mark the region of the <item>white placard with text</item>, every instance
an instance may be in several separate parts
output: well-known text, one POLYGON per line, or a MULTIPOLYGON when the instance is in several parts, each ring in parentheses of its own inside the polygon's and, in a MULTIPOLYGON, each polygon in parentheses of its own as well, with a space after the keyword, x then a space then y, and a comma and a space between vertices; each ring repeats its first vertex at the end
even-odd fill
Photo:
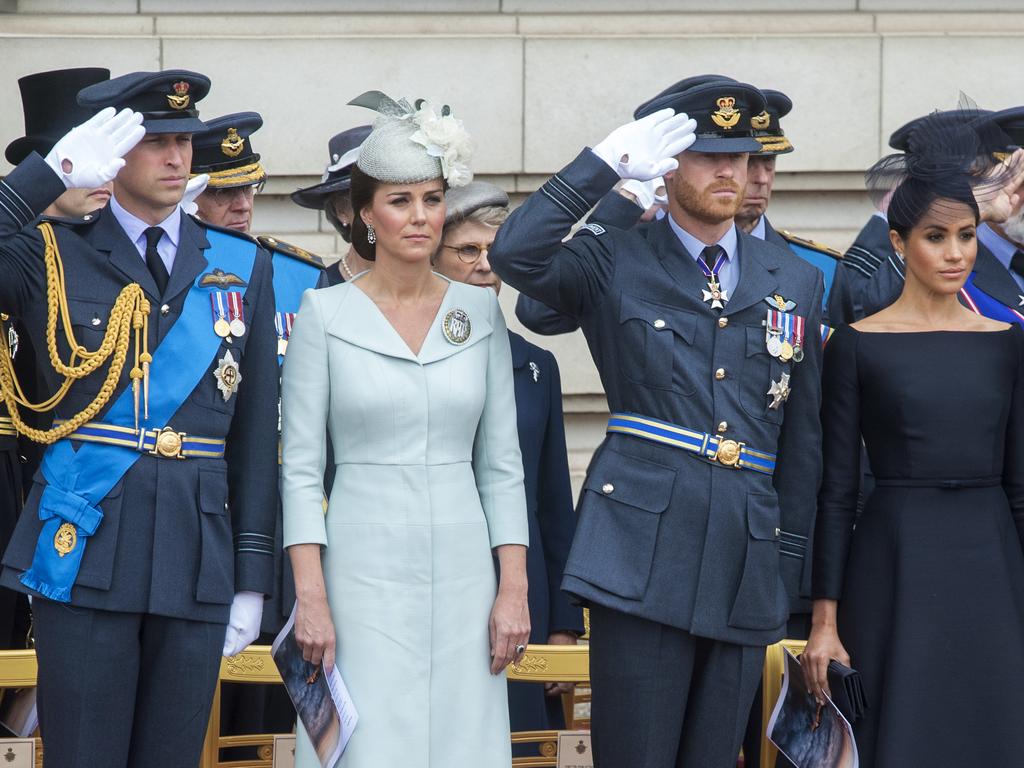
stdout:
POLYGON ((273 768, 295 768, 295 749, 296 739, 295 735, 274 735, 273 760, 272 764, 273 768))
POLYGON ((0 766, 7 768, 35 768, 35 741, 31 738, 23 739, 0 739, 0 766))
POLYGON ((594 762, 591 747, 591 735, 589 731, 560 731, 558 738, 558 747, 557 768, 593 768, 594 762))

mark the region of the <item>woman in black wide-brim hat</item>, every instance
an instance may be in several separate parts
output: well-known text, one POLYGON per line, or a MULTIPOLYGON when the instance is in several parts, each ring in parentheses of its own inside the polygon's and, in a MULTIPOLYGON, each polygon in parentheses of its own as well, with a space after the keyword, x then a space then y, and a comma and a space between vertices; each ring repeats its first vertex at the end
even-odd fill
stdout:
MULTIPOLYGON (((358 158, 359 148, 370 132, 370 126, 366 125, 352 128, 337 134, 329 140, 330 161, 320 183, 294 191, 290 198, 298 205, 310 209, 323 211, 325 216, 345 242, 350 245, 353 212, 350 196, 352 170, 358 158)), ((346 281, 371 267, 372 263, 362 258, 353 247, 349 246, 338 261, 326 270, 331 286, 346 281)))

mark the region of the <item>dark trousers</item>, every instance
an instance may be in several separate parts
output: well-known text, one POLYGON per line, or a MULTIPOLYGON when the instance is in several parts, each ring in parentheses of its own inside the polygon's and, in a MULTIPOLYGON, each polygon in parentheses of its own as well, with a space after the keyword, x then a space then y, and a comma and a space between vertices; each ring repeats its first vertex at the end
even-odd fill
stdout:
POLYGON ((214 689, 218 675, 226 625, 142 614, 122 613, 80 608, 37 598, 33 599, 37 656, 39 661, 38 706, 47 768, 179 768, 198 765, 208 723, 214 689))
POLYGON ((739 645, 697 637, 685 631, 594 605, 590 611, 591 640, 590 661, 592 693, 592 737, 596 768, 735 768, 752 700, 762 670, 764 647, 739 645))

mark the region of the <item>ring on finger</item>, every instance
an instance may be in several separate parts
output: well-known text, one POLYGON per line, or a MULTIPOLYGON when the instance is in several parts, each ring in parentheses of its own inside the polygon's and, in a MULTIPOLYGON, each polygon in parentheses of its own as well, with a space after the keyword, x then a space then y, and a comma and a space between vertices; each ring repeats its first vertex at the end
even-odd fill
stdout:
POLYGON ((522 655, 525 651, 527 647, 523 644, 519 644, 515 646, 515 652, 517 656, 522 655))

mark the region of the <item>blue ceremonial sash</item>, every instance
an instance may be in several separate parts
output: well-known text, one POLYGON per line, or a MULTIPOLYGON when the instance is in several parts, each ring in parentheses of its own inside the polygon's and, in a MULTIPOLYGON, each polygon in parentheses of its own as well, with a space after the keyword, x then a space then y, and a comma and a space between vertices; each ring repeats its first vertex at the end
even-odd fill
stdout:
POLYGON ((974 283, 974 273, 972 272, 960 292, 962 297, 969 308, 979 314, 994 320, 1017 324, 1024 326, 1024 314, 1017 310, 1012 308, 992 297, 977 287, 974 283))
MULTIPOLYGON (((278 313, 297 313, 300 305, 303 292, 308 289, 316 288, 323 272, 320 268, 275 252, 272 257, 273 273, 273 283, 275 299, 275 308, 278 313)), ((283 364, 284 356, 278 355, 278 364, 283 364)))
MULTIPOLYGON (((81 565, 87 538, 95 533, 103 518, 99 504, 141 456, 141 451, 111 445, 84 443, 75 451, 69 439, 63 439, 50 446, 43 457, 42 470, 47 482, 39 503, 39 519, 44 521, 31 566, 20 578, 22 584, 51 600, 68 603, 81 565), (62 549, 71 549, 62 554, 57 549, 57 536, 62 537, 62 549), (69 529, 60 530, 66 522, 74 527, 74 537, 69 529)), ((146 425, 165 426, 199 383, 219 348, 221 340, 214 331, 210 313, 210 287, 200 287, 200 274, 186 296, 181 315, 154 351, 150 369, 149 417, 146 425)), ((211 230, 206 233, 211 246, 206 252, 209 269, 218 268, 232 272, 248 283, 255 260, 256 244, 211 230)), ((134 398, 130 384, 116 400, 104 417, 104 423, 135 428, 134 398)))

